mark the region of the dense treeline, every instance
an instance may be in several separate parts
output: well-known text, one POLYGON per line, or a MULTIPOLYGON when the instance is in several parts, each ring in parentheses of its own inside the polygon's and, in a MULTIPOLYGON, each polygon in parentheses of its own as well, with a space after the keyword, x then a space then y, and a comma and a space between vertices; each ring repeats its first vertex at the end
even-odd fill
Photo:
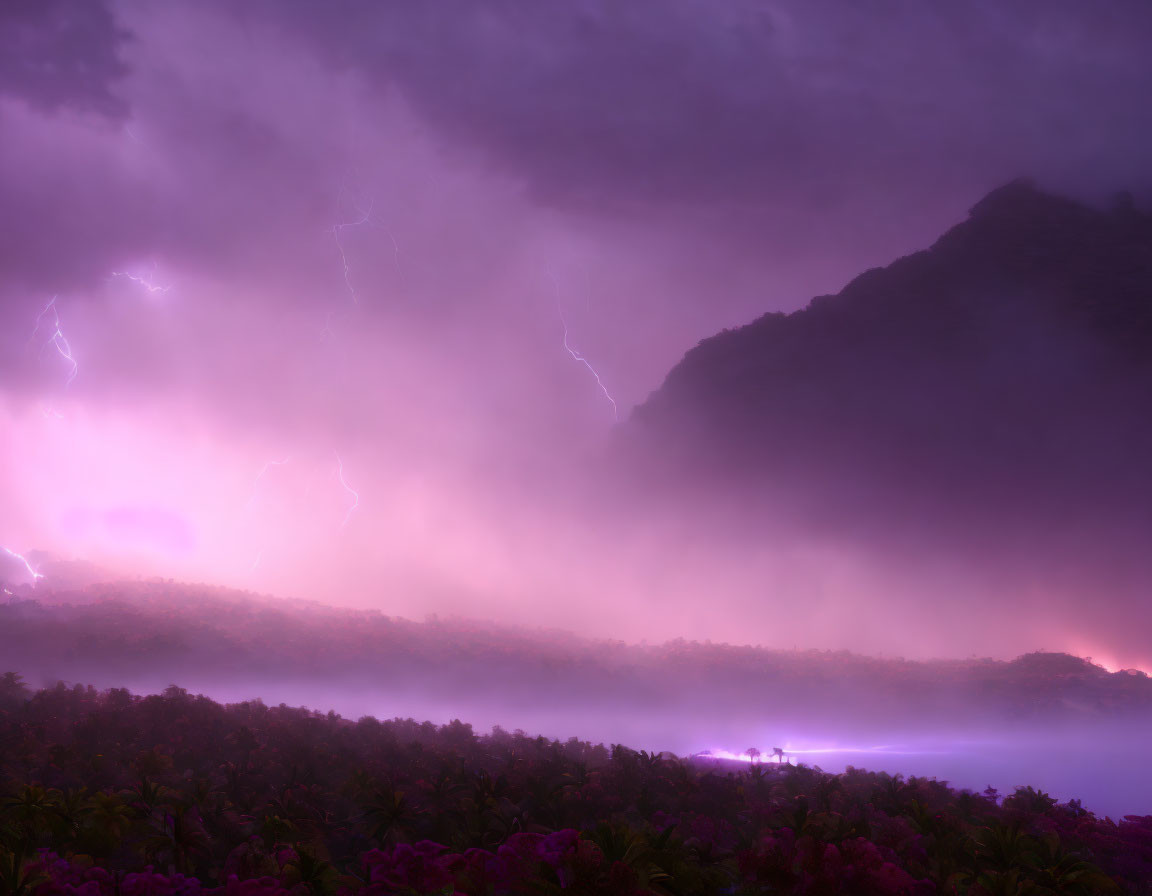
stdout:
POLYGON ((63 684, 33 693, 11 672, 0 681, 0 892, 33 896, 133 896, 200 893, 215 887, 225 894, 429 893, 766 893, 955 894, 1152 893, 1152 816, 1112 821, 1025 787, 1002 799, 994 792, 956 792, 940 782, 853 770, 839 777, 801 766, 723 766, 571 740, 563 743, 496 730, 482 737, 460 721, 441 727, 409 720, 343 719, 306 710, 251 702, 225 706, 175 687, 149 697, 63 684))

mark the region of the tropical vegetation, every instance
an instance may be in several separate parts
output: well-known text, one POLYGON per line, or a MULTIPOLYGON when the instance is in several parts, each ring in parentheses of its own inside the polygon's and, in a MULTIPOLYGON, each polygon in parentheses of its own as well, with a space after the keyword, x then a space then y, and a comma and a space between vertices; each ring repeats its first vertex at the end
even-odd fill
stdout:
POLYGON ((1027 787, 1008 795, 953 790, 945 782, 851 769, 841 776, 777 762, 723 763, 502 731, 479 735, 459 720, 443 726, 409 720, 345 719, 337 715, 252 701, 225 706, 175 687, 151 696, 61 684, 34 692, 10 672, 0 682, 0 893, 18 896, 237 896, 391 894, 811 894, 1152 894, 1152 816, 1109 819, 1027 787))

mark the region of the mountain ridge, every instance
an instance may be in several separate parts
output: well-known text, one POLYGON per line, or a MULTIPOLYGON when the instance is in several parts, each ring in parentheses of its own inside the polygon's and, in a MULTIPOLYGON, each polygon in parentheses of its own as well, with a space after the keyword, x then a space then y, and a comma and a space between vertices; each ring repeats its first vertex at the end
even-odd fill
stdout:
POLYGON ((801 498, 807 490, 827 502, 840 490, 907 498, 939 507, 951 502, 998 512, 1030 506, 1041 515, 1073 510, 1099 520, 1133 518, 1145 529, 1152 489, 1146 458, 1152 455, 1152 428, 1139 412, 1152 398, 1152 218, 1121 197, 1108 211, 1043 191, 1027 180, 1018 180, 993 191, 928 248, 859 274, 839 294, 819 296, 794 313, 770 312, 742 327, 708 337, 687 353, 626 425, 627 451, 663 460, 655 469, 712 480, 774 480, 801 498))

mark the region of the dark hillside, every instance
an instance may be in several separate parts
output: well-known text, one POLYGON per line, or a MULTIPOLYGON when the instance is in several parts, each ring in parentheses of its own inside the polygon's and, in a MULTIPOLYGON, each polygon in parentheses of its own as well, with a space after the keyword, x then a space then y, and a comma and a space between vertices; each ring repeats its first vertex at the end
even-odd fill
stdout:
POLYGON ((759 483, 810 511, 818 504, 827 518, 880 502, 895 515, 919 518, 946 510, 952 520, 1052 521, 1053 515, 1075 514, 1075 525, 1148 530, 1152 509, 1152 280, 1152 219, 1121 200, 1107 212, 1050 194, 1020 180, 995 191, 973 207, 968 219, 945 234, 931 248, 862 274, 837 295, 817 297, 801 312, 774 314, 703 341, 671 371, 661 389, 638 409, 624 437, 629 449, 667 462, 678 478, 723 485, 759 483))

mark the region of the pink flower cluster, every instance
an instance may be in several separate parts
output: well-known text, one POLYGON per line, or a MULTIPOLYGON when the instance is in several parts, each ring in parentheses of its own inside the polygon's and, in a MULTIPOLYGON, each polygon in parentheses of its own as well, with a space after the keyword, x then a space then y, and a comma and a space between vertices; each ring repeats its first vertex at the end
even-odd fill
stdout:
POLYGON ((363 861, 368 871, 368 885, 355 892, 366 896, 380 896, 397 891, 470 893, 509 890, 551 871, 562 886, 571 885, 580 867, 598 865, 599 856, 593 845, 580 839, 579 832, 569 829, 548 834, 522 833, 512 835, 495 853, 481 849, 470 849, 462 853, 449 853, 446 847, 428 840, 411 845, 402 843, 390 850, 375 849, 364 855, 363 861))
POLYGON ((113 896, 118 892, 123 896, 286 896, 292 891, 285 887, 282 881, 274 877, 261 877, 241 881, 233 874, 222 887, 204 888, 198 879, 178 873, 166 874, 157 872, 149 865, 144 871, 125 874, 118 885, 113 875, 104 868, 62 858, 52 852, 42 852, 38 860, 30 864, 27 870, 31 876, 46 878, 36 886, 32 896, 113 896))
POLYGON ((747 880, 774 886, 796 888, 805 893, 842 892, 845 887, 862 896, 928 896, 936 892, 935 885, 929 880, 918 880, 899 866, 899 859, 893 851, 862 837, 842 841, 838 844, 822 843, 810 836, 797 837, 791 829, 783 828, 761 839, 757 846, 740 856, 741 870, 747 880))

